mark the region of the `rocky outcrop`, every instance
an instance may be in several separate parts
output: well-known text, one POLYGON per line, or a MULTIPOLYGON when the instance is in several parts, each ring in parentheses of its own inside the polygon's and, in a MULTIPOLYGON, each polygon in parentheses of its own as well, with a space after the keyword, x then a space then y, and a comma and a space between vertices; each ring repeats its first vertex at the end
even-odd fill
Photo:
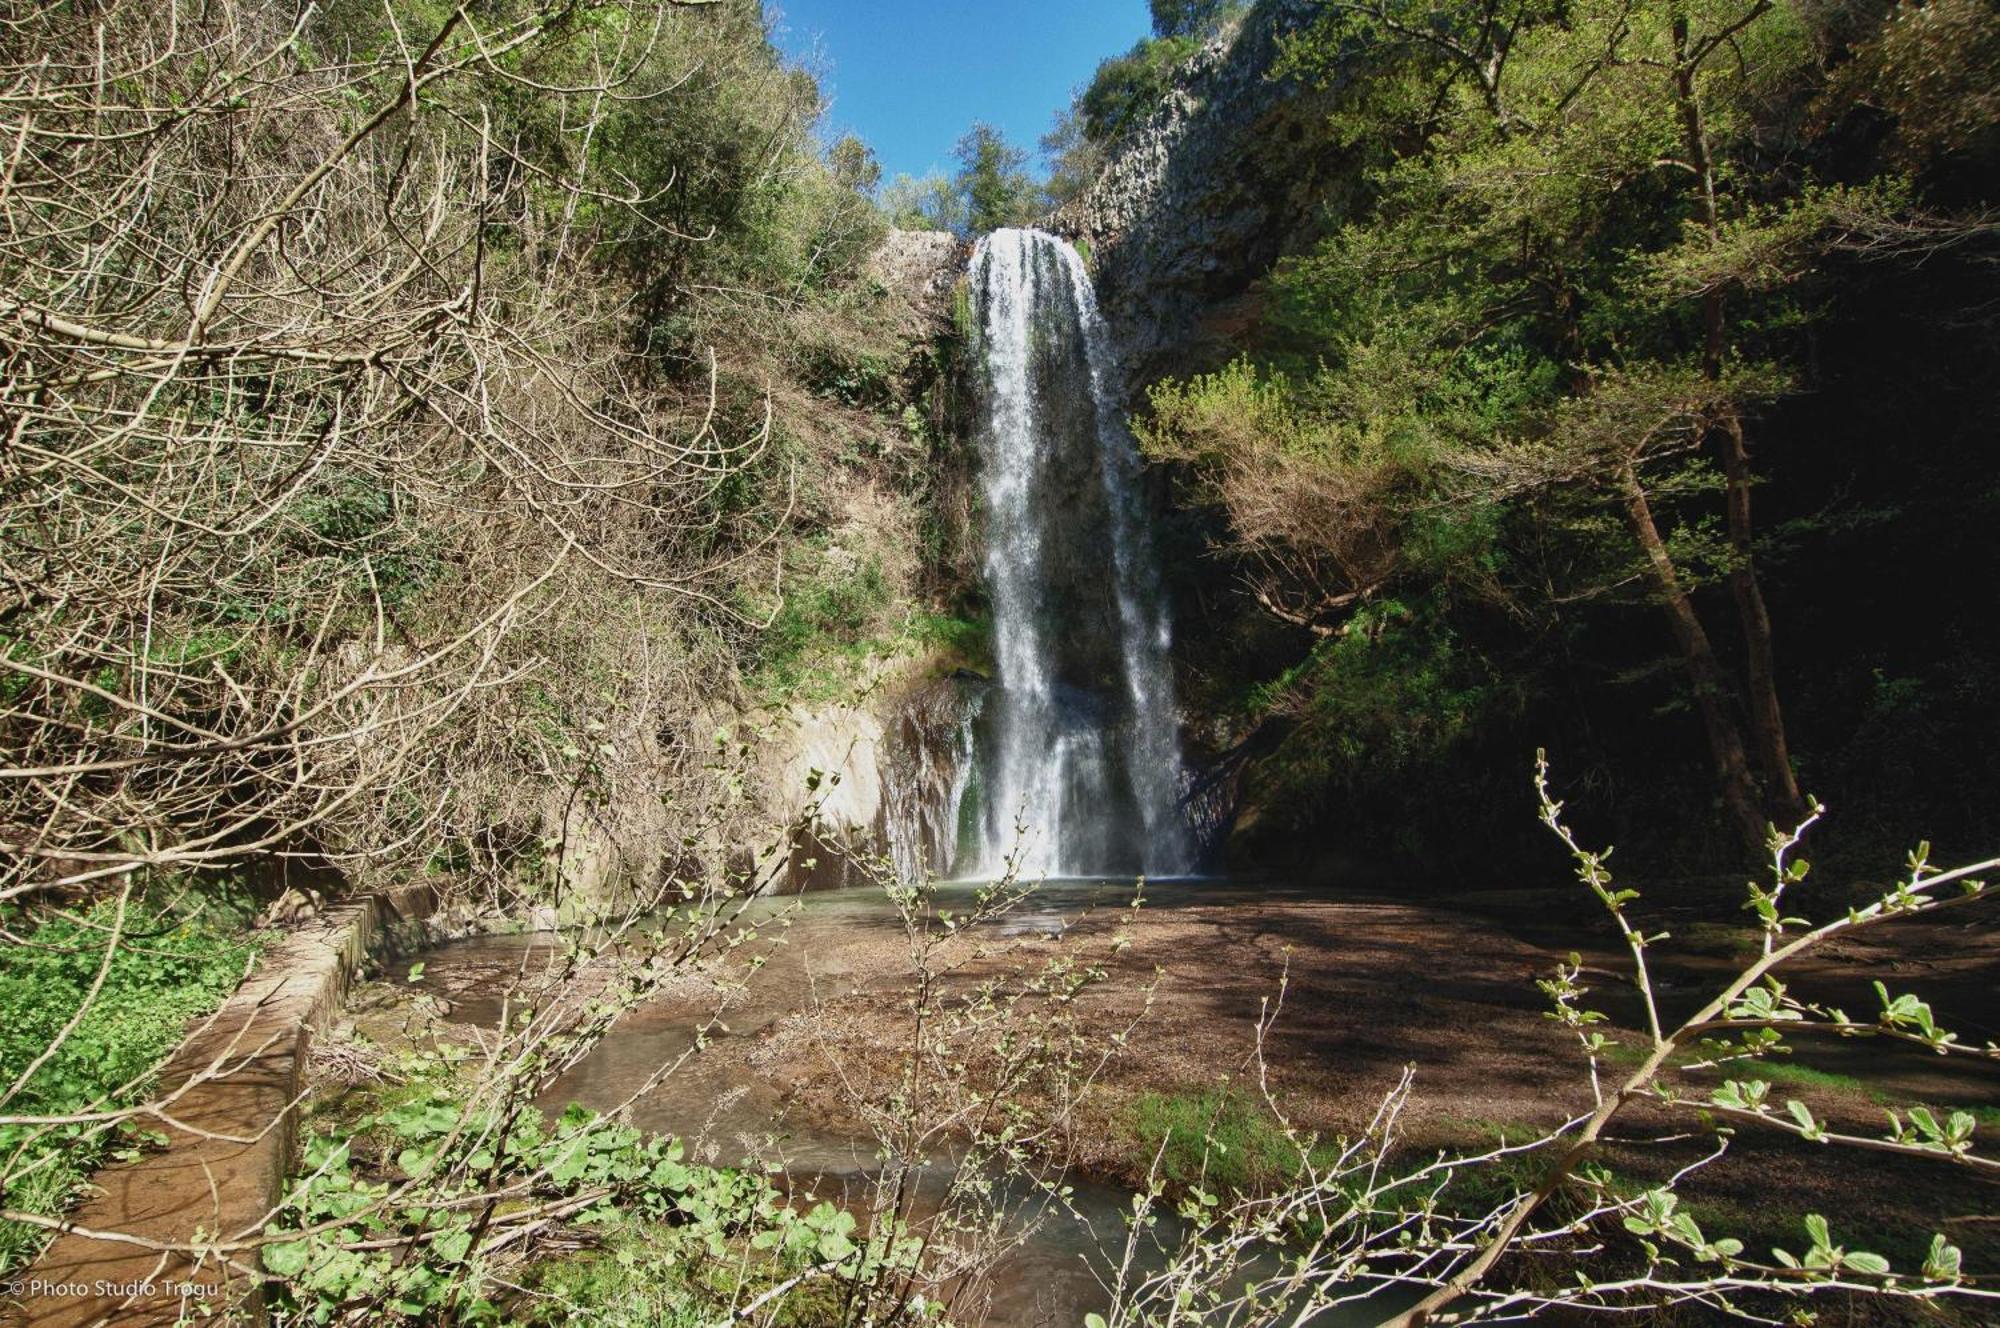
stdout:
POLYGON ((776 832, 751 876, 767 891, 786 893, 870 884, 890 877, 908 883, 949 873, 957 850, 959 807, 970 775, 971 725, 983 683, 976 679, 929 676, 932 660, 906 659, 874 665, 875 689, 866 701, 792 706, 760 717, 755 726, 767 815, 776 832))
POLYGON ((1314 131, 1328 111, 1326 97, 1274 72, 1283 34, 1296 30, 1324 8, 1317 0, 1266 0, 1208 42, 1179 72, 1172 90, 1148 120, 1114 145, 1107 165, 1089 190, 1058 211, 1048 224, 1092 252, 1095 286, 1132 392, 1165 374, 1209 367, 1233 353, 1236 338, 1261 312, 1255 283, 1320 217, 1330 194, 1337 198, 1344 164, 1319 147, 1326 135, 1314 131))
POLYGON ((782 841, 785 862, 759 875, 781 893, 868 883, 873 862, 887 852, 882 835, 884 791, 882 719, 871 706, 831 704, 813 708, 794 706, 775 718, 764 730, 765 784, 777 801, 778 820, 787 828, 782 841))
POLYGON ((975 794, 975 727, 988 686, 986 680, 963 673, 922 682, 899 697, 891 710, 884 738, 882 831, 897 879, 906 882, 950 874, 958 858, 969 794, 975 794))
POLYGON ((950 232, 891 229, 865 265, 866 275, 889 291, 901 295, 914 310, 942 316, 950 289, 964 268, 967 256, 962 242, 950 232))

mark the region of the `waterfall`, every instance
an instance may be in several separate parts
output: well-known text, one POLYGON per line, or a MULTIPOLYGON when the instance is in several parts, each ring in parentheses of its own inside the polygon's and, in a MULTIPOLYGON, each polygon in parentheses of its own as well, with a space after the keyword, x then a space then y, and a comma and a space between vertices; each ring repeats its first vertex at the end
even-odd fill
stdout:
POLYGON ((973 771, 974 727, 981 701, 947 679, 922 688, 901 703, 885 736, 883 834, 897 881, 910 885, 947 875, 960 852, 962 810, 973 771))
POLYGON ((1008 228, 980 241, 969 274, 983 365, 981 448, 997 686, 984 707, 979 730, 979 842, 960 860, 968 875, 997 876, 1010 860, 1027 877, 1183 873, 1190 869, 1190 836, 1177 804, 1182 768, 1169 657, 1170 624, 1137 491, 1138 459, 1115 396, 1117 374, 1092 287, 1077 251, 1058 237, 1008 228))

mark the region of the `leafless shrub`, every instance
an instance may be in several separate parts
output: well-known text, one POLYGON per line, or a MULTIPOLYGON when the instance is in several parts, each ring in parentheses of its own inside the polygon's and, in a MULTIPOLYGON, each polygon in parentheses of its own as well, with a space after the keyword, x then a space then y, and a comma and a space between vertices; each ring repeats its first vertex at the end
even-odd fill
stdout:
POLYGON ((731 618, 727 587, 778 526, 756 502, 717 503, 717 490, 766 458, 768 426, 726 436, 712 394, 666 388, 634 358, 630 300, 595 267, 602 244, 646 232, 649 199, 591 166, 591 136, 620 101, 673 95, 642 76, 685 17, 670 4, 629 7, 626 23, 588 24, 593 7, 551 3, 452 13, 435 33, 397 33, 374 55, 328 54, 313 42, 312 12, 260 6, 117 3, 18 10, 0 32, 0 120, 7 146, 1 187, 0 556, 0 899, 116 881, 137 871, 222 866, 267 851, 321 853, 363 874, 426 860, 443 845, 497 854, 493 828, 546 823, 550 788, 645 778, 667 797, 694 789, 712 752, 657 736, 661 715, 694 715, 711 696, 722 663, 699 626, 731 618), (554 146, 536 150, 500 128, 490 107, 529 91, 559 119, 554 146))

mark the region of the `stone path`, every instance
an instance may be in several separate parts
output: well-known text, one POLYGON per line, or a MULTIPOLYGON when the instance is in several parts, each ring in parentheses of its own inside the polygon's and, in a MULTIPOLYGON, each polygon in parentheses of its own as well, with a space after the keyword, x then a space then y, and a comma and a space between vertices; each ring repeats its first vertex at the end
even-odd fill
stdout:
POLYGON ((14 1281, 17 1302, 0 1306, 0 1323, 10 1328, 75 1328, 103 1324, 140 1328, 197 1320, 235 1304, 261 1319, 252 1253, 236 1268, 214 1254, 202 1257, 156 1248, 238 1239, 260 1229, 280 1195, 295 1144, 296 1112, 310 1040, 336 1013, 347 978, 388 925, 428 913, 429 890, 421 887, 333 907, 267 951, 258 969, 205 1025, 189 1038, 162 1069, 160 1097, 179 1092, 168 1112, 178 1124, 154 1123, 170 1139, 167 1148, 97 1172, 92 1197, 69 1216, 73 1227, 14 1281))

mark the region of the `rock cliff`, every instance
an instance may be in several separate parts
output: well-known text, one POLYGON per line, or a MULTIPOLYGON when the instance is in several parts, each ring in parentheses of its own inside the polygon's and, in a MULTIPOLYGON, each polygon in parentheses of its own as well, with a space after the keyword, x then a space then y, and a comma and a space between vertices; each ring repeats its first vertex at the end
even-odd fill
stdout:
MULTIPOLYGON (((963 759, 958 686, 939 677, 944 662, 923 654, 902 654, 862 661, 839 699, 739 712, 724 723, 747 737, 755 754, 752 795, 758 809, 749 838, 766 846, 755 863, 738 866, 741 875, 777 892, 844 887, 874 881, 886 868, 905 879, 948 870, 956 833, 949 805, 963 759)), ((948 232, 892 230, 866 264, 867 276, 906 317, 901 324, 912 364, 925 347, 949 342, 954 288, 965 268, 968 246, 948 232)), ((858 489, 843 496, 848 519, 836 532, 838 546, 898 545, 883 552, 886 564, 914 563, 906 500, 858 489)), ((903 597, 915 597, 923 569, 911 565, 887 577, 903 597)), ((952 486, 934 482, 930 501, 939 502, 952 486)), ((932 426, 951 434, 957 427, 947 414, 932 426)))
POLYGON ((1284 34, 1300 28, 1324 7, 1318 0, 1266 0, 1213 37, 1180 71, 1159 109, 1112 147, 1108 163, 1091 188, 1049 219, 1052 229, 1089 247, 1100 304, 1114 335, 1131 393, 1163 375, 1209 367, 1231 354, 1234 339, 1256 320, 1261 304, 1254 283, 1318 221, 1330 192, 1336 197, 1343 164, 1316 146, 1326 136, 1311 131, 1327 112, 1327 97, 1274 74, 1284 34))

